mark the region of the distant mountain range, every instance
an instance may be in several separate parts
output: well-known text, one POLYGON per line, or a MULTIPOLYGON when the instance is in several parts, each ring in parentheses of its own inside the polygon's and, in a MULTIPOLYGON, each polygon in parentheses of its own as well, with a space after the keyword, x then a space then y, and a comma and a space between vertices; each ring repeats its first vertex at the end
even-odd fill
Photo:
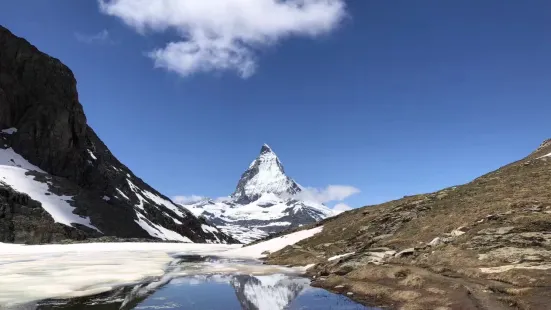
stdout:
POLYGON ((262 147, 259 155, 242 175, 233 194, 229 197, 215 200, 208 198, 182 205, 196 215, 204 218, 227 234, 242 242, 247 243, 287 229, 319 221, 325 218, 335 215, 334 211, 316 201, 306 201, 298 198, 304 189, 292 179, 286 175, 283 165, 273 150, 266 143, 262 147))

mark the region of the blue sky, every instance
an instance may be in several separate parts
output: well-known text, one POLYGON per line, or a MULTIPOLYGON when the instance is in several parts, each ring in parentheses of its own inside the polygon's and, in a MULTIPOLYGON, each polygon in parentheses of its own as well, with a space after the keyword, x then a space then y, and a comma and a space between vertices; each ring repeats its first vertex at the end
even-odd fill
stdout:
POLYGON ((148 54, 173 42, 198 39, 186 33, 186 15, 176 16, 184 26, 161 24, 175 16, 157 16, 156 26, 142 28, 130 22, 132 11, 101 9, 97 1, 47 1, 20 0, 3 3, 0 13, 0 23, 69 66, 77 76, 80 99, 91 125, 116 156, 147 182, 168 196, 185 195, 224 196, 232 192, 241 174, 258 153, 263 143, 268 143, 281 158, 288 174, 303 185, 322 189, 333 184, 353 186, 362 191, 344 201, 356 207, 463 183, 526 155, 550 136, 551 90, 551 2, 544 0, 516 1, 489 0, 438 1, 434 0, 346 1, 345 16, 329 10, 300 23, 300 15, 281 15, 273 29, 262 28, 279 15, 272 9, 268 15, 257 14, 234 16, 235 10, 223 10, 227 15, 199 16, 223 21, 254 17, 245 23, 256 26, 246 34, 230 33, 239 44, 229 46, 231 52, 244 52, 237 64, 218 63, 208 71, 205 65, 183 66, 179 57, 167 66, 155 68, 153 60, 148 54), (245 65, 252 61, 256 70, 244 70, 245 65))

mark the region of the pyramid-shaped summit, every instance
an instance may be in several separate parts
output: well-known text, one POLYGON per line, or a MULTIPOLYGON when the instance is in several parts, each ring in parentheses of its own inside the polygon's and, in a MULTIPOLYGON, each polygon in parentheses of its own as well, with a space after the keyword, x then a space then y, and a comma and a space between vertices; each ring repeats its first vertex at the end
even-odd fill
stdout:
POLYGON ((271 193, 281 197, 290 197, 300 192, 302 188, 295 181, 286 175, 283 165, 273 150, 265 143, 261 149, 260 154, 250 165, 248 169, 243 173, 238 183, 235 192, 230 196, 240 203, 249 203, 257 200, 264 194, 271 193))
POLYGON ((268 145, 264 143, 257 158, 253 161, 242 175, 234 192, 229 198, 216 200, 206 199, 194 203, 183 205, 197 216, 203 216, 211 223, 215 225, 227 234, 244 243, 250 242, 287 229, 315 222, 334 215, 333 211, 320 203, 300 200, 296 194, 302 192, 303 188, 291 178, 286 175, 283 165, 275 153, 268 145))

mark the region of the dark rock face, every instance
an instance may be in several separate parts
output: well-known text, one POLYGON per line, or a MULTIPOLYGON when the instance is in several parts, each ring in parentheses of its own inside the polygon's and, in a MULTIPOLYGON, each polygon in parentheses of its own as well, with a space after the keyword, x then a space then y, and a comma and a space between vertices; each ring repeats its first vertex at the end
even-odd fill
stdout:
MULTIPOLYGON (((105 235, 127 238, 154 238, 136 223, 139 213, 152 223, 173 231, 195 242, 232 242, 236 241, 220 232, 216 233, 204 231, 201 226, 205 224, 183 207, 173 205, 170 200, 145 183, 114 157, 106 146, 88 125, 82 106, 79 102, 75 79, 71 70, 56 59, 41 52, 25 40, 14 35, 8 30, 0 26, 0 129, 17 128, 17 132, 4 139, 2 148, 11 147, 17 153, 52 176, 53 180, 49 182, 50 190, 56 193, 73 196, 72 204, 75 208, 73 213, 90 218, 91 223, 105 235)), ((2 197, 0 233, 0 239, 10 242, 51 242, 63 239, 80 239, 97 236, 95 231, 81 227, 75 233, 73 228, 57 224, 60 228, 54 232, 47 233, 42 222, 54 223, 44 210, 36 207, 36 202, 21 201, 17 203, 2 197), (29 223, 25 228, 15 225, 19 218, 27 214, 29 223), (69 233, 61 233, 68 229, 69 233)), ((46 177, 36 172, 35 180, 46 177)))
POLYGON ((0 242, 9 243, 44 243, 57 242, 65 239, 82 240, 86 238, 86 233, 75 228, 55 223, 51 216, 45 210, 41 208, 40 203, 31 199, 25 194, 13 191, 11 188, 0 186, 0 242))

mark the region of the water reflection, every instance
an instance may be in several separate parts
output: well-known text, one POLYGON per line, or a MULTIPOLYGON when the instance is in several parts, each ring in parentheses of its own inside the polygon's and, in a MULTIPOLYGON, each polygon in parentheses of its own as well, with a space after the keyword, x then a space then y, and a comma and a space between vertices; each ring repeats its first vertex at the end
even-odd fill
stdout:
POLYGON ((308 279, 299 276, 287 269, 264 265, 257 261, 251 261, 198 256, 180 256, 169 265, 164 276, 137 284, 115 289, 109 292, 91 297, 74 298, 67 300, 48 300, 20 307, 21 310, 34 309, 46 310, 53 309, 79 310, 158 309, 237 310, 289 310, 324 309, 345 310, 368 309, 344 296, 333 294, 324 290, 310 287, 308 279))
POLYGON ((91 298, 79 298, 66 301, 45 301, 37 304, 35 309, 81 309, 92 310, 137 309, 187 309, 210 310, 214 309, 235 310, 243 309, 248 310, 263 310, 334 309, 345 310, 368 309, 343 296, 334 294, 320 289, 310 287, 308 279, 289 275, 276 274, 259 276, 239 275, 197 275, 174 279, 155 289, 145 289, 149 284, 143 284, 132 287, 122 288, 112 292, 91 298))

